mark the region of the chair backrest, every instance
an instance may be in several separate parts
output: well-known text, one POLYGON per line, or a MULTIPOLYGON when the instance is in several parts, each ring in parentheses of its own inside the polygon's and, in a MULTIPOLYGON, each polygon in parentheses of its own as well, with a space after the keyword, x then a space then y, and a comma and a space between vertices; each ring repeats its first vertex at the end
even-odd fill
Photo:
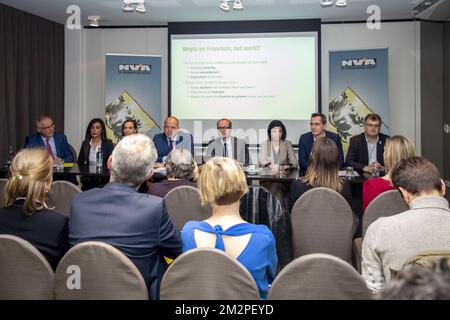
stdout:
POLYGON ((77 153, 73 146, 70 144, 69 145, 69 146, 73 155, 74 160, 72 161, 75 163, 77 163, 77 153))
POLYGON ((168 213, 172 221, 179 230, 181 230, 185 223, 192 220, 195 221, 201 221, 210 217, 212 213, 212 209, 210 205, 202 206, 200 202, 200 195, 197 188, 190 186, 180 186, 171 190, 165 195, 164 200, 168 213))
POLYGON ((365 234, 369 225, 381 217, 386 217, 394 215, 405 211, 409 209, 408 206, 401 196, 400 191, 396 190, 390 190, 382 193, 370 202, 364 213, 362 220, 362 236, 364 237, 365 234))
POLYGON ((53 300, 53 293, 54 273, 46 259, 31 243, 21 238, 11 235, 0 234, 0 300, 7 300, 11 299, 18 300, 53 300))
POLYGON ((167 300, 258 300, 260 297, 258 288, 253 278, 247 269, 235 259, 230 257, 222 251, 215 249, 210 249, 202 248, 188 251, 181 255, 170 265, 161 282, 160 299, 167 300))
POLYGON ((5 194, 6 186, 6 184, 8 180, 6 179, 0 179, 0 202, 2 202, 4 198, 5 194))
POLYGON ((94 300, 98 299, 107 300, 148 300, 148 293, 145 281, 137 268, 122 252, 110 245, 105 243, 94 241, 89 241, 77 245, 70 249, 62 259, 59 264, 55 273, 55 299, 60 300, 94 300))
POLYGON ((83 192, 73 184, 67 181, 62 180, 58 180, 53 182, 52 187, 50 191, 46 197, 46 202, 49 207, 54 207, 54 211, 62 214, 69 217, 70 213, 70 205, 72 200, 77 194, 83 192))
POLYGON ((294 257, 298 257, 304 255, 312 253, 327 253, 338 257, 348 262, 351 262, 351 257, 352 239, 355 227, 352 210, 342 195, 331 189, 318 187, 305 192, 294 204, 291 215, 292 224, 293 244, 294 257))
POLYGON ((340 258, 327 254, 310 254, 298 258, 292 262, 281 271, 273 282, 268 296, 269 300, 281 300, 286 299, 297 300, 313 300, 318 299, 341 300, 349 299, 353 300, 370 299, 371 294, 360 274, 350 265, 340 258))
POLYGON ((269 227, 273 233, 276 240, 279 270, 286 265, 293 259, 292 248, 292 232, 291 219, 289 214, 277 197, 265 188, 261 186, 250 186, 248 193, 243 196, 240 201, 240 213, 243 219, 250 223, 259 224, 263 224, 269 227))

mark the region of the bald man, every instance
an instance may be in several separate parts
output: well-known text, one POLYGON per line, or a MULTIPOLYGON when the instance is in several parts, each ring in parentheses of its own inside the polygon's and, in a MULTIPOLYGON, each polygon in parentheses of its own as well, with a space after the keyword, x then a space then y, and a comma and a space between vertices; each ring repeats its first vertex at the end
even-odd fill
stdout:
POLYGON ((185 149, 194 154, 194 148, 193 139, 192 135, 181 131, 179 131, 179 122, 177 118, 172 116, 170 116, 165 119, 163 128, 164 132, 154 136, 153 141, 158 153, 157 164, 163 163, 168 154, 173 150, 178 149, 185 149))

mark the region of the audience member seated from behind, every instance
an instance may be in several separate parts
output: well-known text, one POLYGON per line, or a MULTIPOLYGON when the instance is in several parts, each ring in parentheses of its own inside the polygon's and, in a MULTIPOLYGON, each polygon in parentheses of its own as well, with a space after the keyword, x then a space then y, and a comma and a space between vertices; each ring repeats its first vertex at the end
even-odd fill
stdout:
POLYGON ((386 139, 383 156, 387 174, 383 177, 366 180, 363 184, 363 213, 372 200, 385 191, 395 189, 391 181, 391 173, 393 166, 402 159, 415 156, 415 149, 413 143, 406 137, 398 135, 386 139))
POLYGON ((369 114, 365 117, 364 124, 364 132, 351 138, 346 158, 346 165, 354 167, 359 173, 365 172, 370 173, 374 170, 383 171, 384 169, 384 162, 383 157, 385 140, 388 136, 381 133, 380 131, 382 123, 381 117, 376 114, 369 114))
POLYGON ((180 130, 179 121, 176 117, 170 116, 165 119, 163 127, 164 132, 154 136, 153 141, 158 152, 158 156, 155 167, 163 167, 167 156, 175 149, 185 149, 189 151, 193 156, 194 152, 194 146, 193 139, 192 135, 187 133, 180 130))
POLYGON ((123 138, 117 145, 108 161, 108 167, 111 171, 110 182, 101 189, 93 189, 79 194, 72 200, 69 227, 69 241, 72 246, 86 241, 95 240, 106 242, 112 245, 124 253, 138 268, 146 282, 150 299, 158 299, 160 283, 166 266, 164 256, 173 259, 181 253, 181 247, 180 234, 171 221, 165 209, 163 199, 148 194, 138 193, 137 188, 152 175, 152 171, 157 155, 154 145, 150 138, 140 133, 123 138))
POLYGON ((393 216, 380 218, 369 226, 363 240, 362 249, 362 275, 369 289, 376 291, 383 289, 384 285, 391 280, 391 271, 399 271, 408 259, 424 251, 435 250, 450 250, 450 211, 448 202, 443 196, 445 192, 445 186, 436 167, 429 161, 420 157, 412 157, 400 160, 393 168, 391 175, 393 185, 399 189, 405 201, 411 209, 393 216))
POLYGON ((270 284, 274 279, 277 268, 277 256, 274 236, 268 227, 264 225, 256 225, 248 223, 241 218, 239 211, 239 200, 248 190, 245 174, 237 161, 227 158, 215 157, 205 163, 201 169, 198 182, 201 200, 202 204, 210 203, 213 209, 212 216, 204 221, 191 221, 185 224, 182 231, 183 252, 196 248, 214 248, 222 250, 245 266, 252 275, 259 289, 262 300, 266 298, 270 284))
POLYGON ((232 124, 231 120, 227 119, 219 119, 216 124, 219 136, 215 139, 210 141, 205 151, 204 160, 206 161, 216 156, 221 157, 226 157, 231 158, 236 160, 242 164, 249 164, 249 153, 248 146, 244 139, 241 139, 233 136, 233 131, 232 124))
MULTIPOLYGON (((96 167, 97 152, 100 150, 102 154, 103 162, 103 167, 106 168, 106 163, 114 148, 112 141, 106 138, 106 129, 104 121, 99 118, 94 118, 89 123, 86 129, 85 138, 83 142, 79 153, 78 162, 79 166, 84 166, 88 165, 91 167, 96 167)), ((91 176, 82 176, 81 180, 82 184, 82 189, 83 191, 102 186, 107 183, 107 177, 91 176)))
POLYGON ((377 293, 376 298, 380 300, 450 300, 450 274, 449 259, 443 258, 438 260, 430 266, 424 266, 411 264, 404 267, 396 276, 392 278, 390 282, 386 284, 385 288, 377 293))
POLYGON ((122 125, 122 138, 126 136, 138 133, 138 128, 137 121, 134 119, 128 119, 124 121, 122 125))
POLYGON ((349 204, 351 200, 351 190, 349 182, 346 180, 343 181, 339 176, 339 155, 338 148, 335 142, 328 138, 319 138, 315 140, 312 149, 312 153, 309 161, 308 168, 305 175, 292 182, 291 185, 289 197, 289 204, 291 211, 297 199, 307 191, 316 187, 324 187, 332 189, 343 195, 349 204))
POLYGON ((17 236, 28 241, 38 249, 47 259, 54 271, 60 260, 68 249, 68 218, 49 209, 45 202, 45 196, 50 191, 52 182, 52 157, 43 149, 23 149, 14 157, 10 168, 9 177, 5 189, 5 193, 1 197, 5 200, 0 209, 0 234, 8 234, 17 236))
POLYGON ((298 145, 299 151, 299 163, 300 169, 302 173, 306 172, 311 154, 314 141, 319 138, 324 137, 328 138, 335 142, 337 146, 338 150, 339 158, 338 166, 341 170, 344 166, 344 159, 342 146, 340 137, 338 134, 325 130, 327 123, 327 119, 325 115, 321 113, 312 113, 310 121, 310 129, 311 131, 300 136, 298 145))
POLYGON ((194 187, 198 185, 194 182, 198 176, 198 168, 190 152, 184 149, 175 149, 166 157, 166 171, 167 179, 157 183, 154 183, 149 186, 148 193, 162 198, 171 190, 176 187, 186 185, 194 187))

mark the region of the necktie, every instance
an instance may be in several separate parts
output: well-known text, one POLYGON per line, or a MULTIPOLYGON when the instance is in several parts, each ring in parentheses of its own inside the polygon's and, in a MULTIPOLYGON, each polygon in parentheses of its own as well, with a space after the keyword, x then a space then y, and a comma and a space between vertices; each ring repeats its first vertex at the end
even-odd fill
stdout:
POLYGON ((53 152, 49 143, 49 139, 47 137, 46 140, 46 149, 49 155, 53 157, 54 157, 53 152))
POLYGON ((169 139, 168 153, 170 153, 173 149, 173 140, 171 139, 169 139))
POLYGON ((224 143, 224 144, 223 148, 224 146, 223 153, 223 157, 227 157, 228 156, 227 149, 227 143, 224 143))

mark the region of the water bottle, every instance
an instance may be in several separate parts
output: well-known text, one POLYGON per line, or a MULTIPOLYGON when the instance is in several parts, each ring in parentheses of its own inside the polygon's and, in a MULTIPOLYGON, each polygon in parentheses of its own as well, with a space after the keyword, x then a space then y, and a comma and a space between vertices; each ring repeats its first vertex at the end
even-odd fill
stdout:
POLYGON ((10 144, 8 154, 5 164, 5 168, 9 168, 11 166, 12 160, 14 156, 14 153, 13 148, 10 144))
POLYGON ((103 168, 103 155, 101 149, 102 148, 99 148, 96 154, 96 170, 97 172, 101 172, 103 168))

